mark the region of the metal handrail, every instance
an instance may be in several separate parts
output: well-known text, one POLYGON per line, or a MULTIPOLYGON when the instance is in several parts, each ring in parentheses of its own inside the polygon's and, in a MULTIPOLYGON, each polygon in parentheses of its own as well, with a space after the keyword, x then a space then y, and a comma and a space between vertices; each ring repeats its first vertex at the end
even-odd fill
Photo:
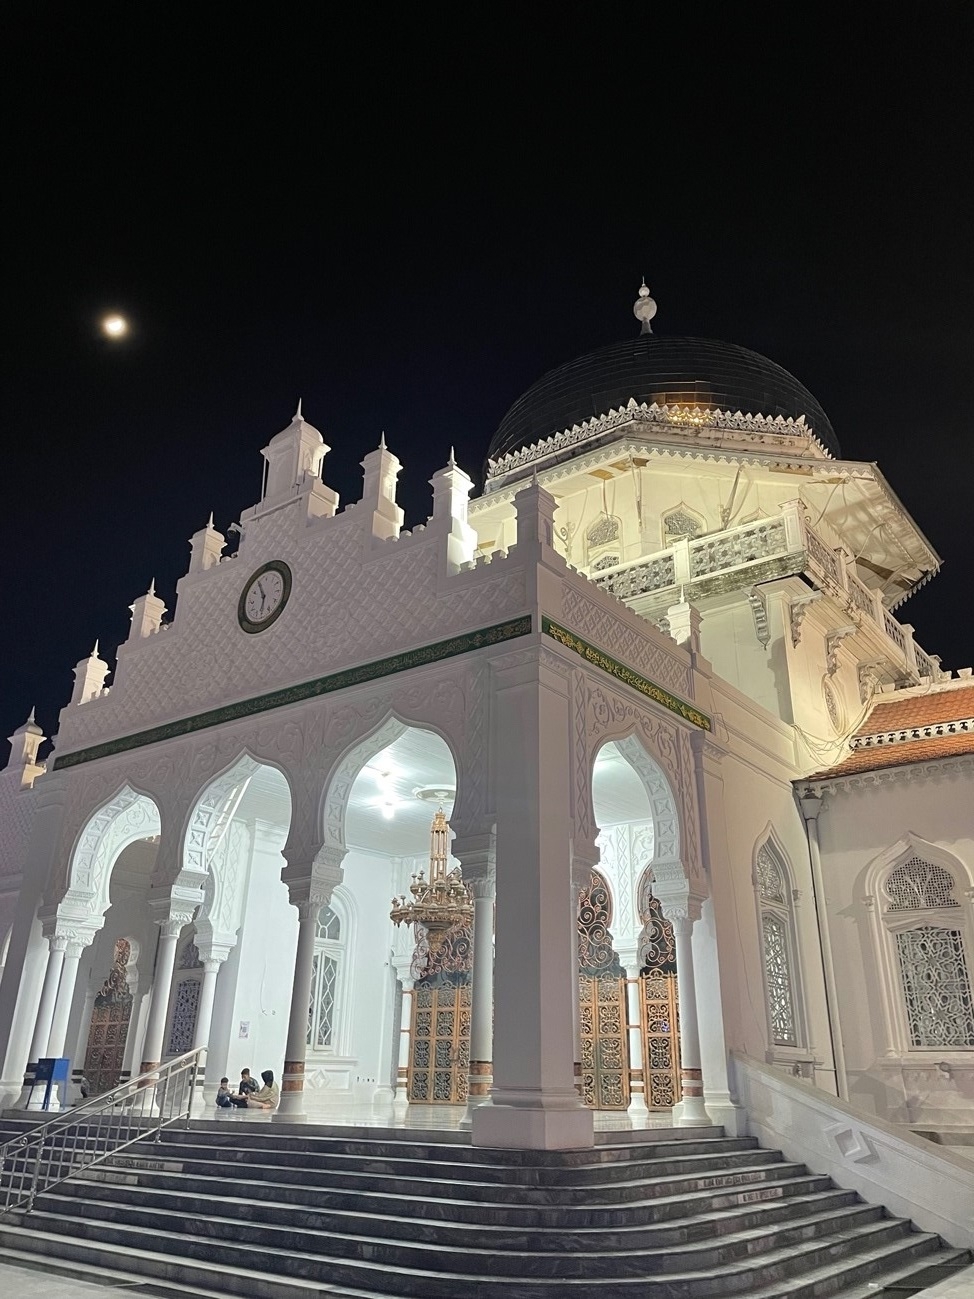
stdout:
POLYGON ((188 1125, 205 1046, 181 1055, 67 1111, 0 1146, 0 1216, 15 1211, 31 1212, 37 1195, 103 1161, 135 1142, 148 1138, 159 1142, 162 1130, 184 1119, 188 1125))

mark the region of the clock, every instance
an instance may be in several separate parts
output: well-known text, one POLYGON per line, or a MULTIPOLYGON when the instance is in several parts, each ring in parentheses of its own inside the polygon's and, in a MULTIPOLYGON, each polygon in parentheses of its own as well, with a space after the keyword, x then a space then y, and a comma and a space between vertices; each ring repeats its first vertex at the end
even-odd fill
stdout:
POLYGON ((240 595, 237 611, 238 622, 243 631, 250 634, 259 633, 274 623, 283 611, 290 594, 292 583, 292 575, 289 566, 281 560, 272 560, 258 568, 247 581, 240 595))

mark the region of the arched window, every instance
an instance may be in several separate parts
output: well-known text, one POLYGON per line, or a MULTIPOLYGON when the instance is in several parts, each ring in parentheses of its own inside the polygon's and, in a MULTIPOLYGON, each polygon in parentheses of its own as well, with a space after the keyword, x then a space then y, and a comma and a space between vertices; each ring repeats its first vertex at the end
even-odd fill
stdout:
POLYGON ((757 894, 762 948, 762 960, 770 1038, 773 1047, 797 1048, 803 1045, 803 1036, 798 977, 797 944, 794 917, 794 898, 785 861, 770 837, 759 846, 755 860, 754 882, 757 894))
POLYGON ((339 997, 344 974, 345 947, 341 917, 337 911, 327 904, 321 908, 317 919, 308 1022, 307 1046, 314 1053, 335 1053, 337 1049, 339 997))
POLYGON ((949 870, 915 852, 888 872, 882 884, 882 919, 894 952, 909 1049, 974 1049, 974 1017, 969 958, 970 931, 958 893, 958 881, 949 870))
POLYGON ((599 571, 622 562, 622 526, 619 518, 604 512, 588 527, 585 535, 587 561, 592 571, 599 571))
POLYGON ((680 505, 664 513, 662 517, 663 533, 663 545, 668 546, 679 540, 693 540, 698 534, 704 530, 704 520, 681 501, 680 505))

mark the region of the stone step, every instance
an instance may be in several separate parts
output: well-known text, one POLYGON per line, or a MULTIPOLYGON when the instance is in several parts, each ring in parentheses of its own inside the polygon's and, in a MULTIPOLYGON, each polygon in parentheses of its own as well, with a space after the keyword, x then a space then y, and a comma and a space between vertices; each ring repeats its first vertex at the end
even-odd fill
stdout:
MULTIPOLYGON (((292 1230, 326 1230, 359 1237, 381 1235, 413 1241, 447 1243, 466 1248, 560 1250, 567 1234, 575 1247, 585 1251, 610 1251, 615 1248, 656 1248, 713 1240, 740 1231, 770 1228, 812 1214, 835 1214, 859 1203, 854 1192, 831 1188, 783 1197, 774 1202, 737 1204, 718 1211, 686 1199, 679 1201, 686 1216, 640 1223, 626 1220, 610 1227, 579 1224, 584 1214, 550 1214, 546 1223, 464 1221, 457 1214, 433 1219, 423 1216, 421 1204, 412 1203, 413 1213, 370 1212, 359 1209, 321 1209, 305 1202, 232 1197, 233 1212, 244 1220, 292 1230)), ((112 1218, 115 1204, 173 1211, 192 1222, 216 1210, 225 1213, 228 1200, 219 1200, 214 1194, 182 1189, 163 1189, 78 1179, 57 1187, 58 1195, 100 1204, 104 1218, 112 1218)))
POLYGON ((886 1249, 871 1250, 837 1264, 833 1263, 811 1270, 801 1277, 770 1284, 748 1292, 747 1299, 906 1299, 952 1274, 956 1274, 968 1265, 970 1251, 942 1245, 938 1238, 914 1233, 905 1239, 906 1248, 892 1252, 886 1249))
POLYGON ((461 1161, 431 1151, 421 1156, 380 1155, 376 1152, 345 1152, 318 1150, 311 1142, 238 1143, 201 1141, 194 1133, 166 1133, 157 1147, 165 1148, 166 1156, 213 1163, 259 1164, 270 1157, 273 1164, 315 1170, 366 1170, 386 1176, 424 1177, 431 1179, 509 1183, 515 1169, 520 1185, 550 1186, 567 1181, 628 1181, 633 1177, 660 1177, 698 1167, 730 1168, 747 1164, 761 1153, 754 1138, 723 1138, 722 1143, 668 1142, 665 1147, 639 1147, 640 1155, 625 1159, 613 1152, 612 1159, 583 1163, 577 1159, 537 1165, 517 1165, 505 1160, 461 1161))
POLYGON ((713 1170, 704 1161, 663 1164, 652 1177, 631 1170, 627 1179, 580 1186, 561 1182, 542 1185, 517 1183, 474 1180, 473 1169, 465 1177, 427 1176, 404 1176, 374 1171, 330 1170, 323 1172, 305 1168, 298 1159, 282 1164, 256 1163, 234 1164, 217 1160, 195 1160, 182 1163, 163 1157, 127 1153, 107 1159, 105 1166, 116 1169, 151 1172, 156 1171, 202 1172, 235 1180, 291 1181, 304 1173, 307 1185, 334 1192, 392 1191, 429 1200, 455 1198, 512 1204, 572 1204, 607 1205, 677 1193, 755 1183, 773 1176, 778 1165, 796 1173, 805 1171, 801 1165, 786 1163, 779 1153, 758 1150, 736 1154, 731 1165, 713 1170))
POLYGON ((190 1190, 216 1203, 235 1193, 254 1199, 309 1206, 321 1212, 334 1209, 378 1213, 397 1213, 432 1220, 445 1218, 477 1223, 560 1226, 569 1221, 604 1227, 672 1220, 692 1211, 715 1211, 735 1205, 765 1202, 831 1186, 827 1176, 807 1174, 801 1166, 778 1162, 734 1176, 732 1181, 696 1190, 679 1181, 666 1188, 643 1182, 639 1194, 612 1204, 594 1203, 590 1197, 568 1200, 550 1197, 544 1202, 489 1201, 459 1197, 426 1199, 410 1190, 335 1190, 294 1181, 240 1179, 229 1185, 223 1170, 208 1175, 147 1166, 130 1170, 104 1165, 86 1170, 85 1178, 169 1190, 190 1190))
POLYGON ((659 1276, 666 1273, 710 1270, 839 1232, 849 1235, 886 1221, 890 1240, 903 1233, 899 1221, 884 1218, 880 1207, 860 1204, 807 1213, 794 1221, 728 1233, 720 1238, 671 1244, 663 1248, 642 1248, 620 1239, 608 1250, 590 1246, 574 1231, 552 1232, 548 1250, 536 1249, 533 1237, 520 1247, 483 1241, 473 1243, 389 1234, 383 1220, 371 1224, 368 1234, 350 1234, 343 1230, 328 1230, 313 1221, 298 1221, 291 1225, 250 1219, 234 1205, 234 1214, 185 1215, 181 1208, 171 1209, 142 1201, 132 1204, 66 1197, 54 1192, 40 1197, 35 1211, 64 1217, 68 1215, 178 1234, 187 1220, 195 1223, 195 1233, 213 1242, 285 1251, 299 1235, 302 1254, 384 1263, 391 1267, 521 1277, 584 1278, 596 1272, 621 1277, 659 1276))
MULTIPOLYGON (((474 1294, 479 1299, 537 1299, 570 1294, 578 1299, 710 1299, 715 1296, 752 1294, 758 1286, 798 1276, 801 1272, 881 1248, 894 1255, 907 1242, 912 1246, 937 1237, 913 1236, 903 1220, 884 1219, 844 1231, 839 1231, 724 1265, 718 1270, 670 1271, 663 1276, 619 1275, 614 1266, 615 1256, 600 1256, 596 1277, 541 1276, 482 1274, 449 1270, 445 1254, 436 1269, 406 1267, 373 1254, 368 1258, 350 1258, 254 1245, 238 1240, 232 1243, 203 1235, 175 1233, 154 1227, 151 1237, 155 1250, 180 1258, 217 1263, 222 1267, 359 1288, 379 1295, 430 1296, 434 1299, 457 1299, 458 1295, 474 1294)), ((32 1229, 50 1234, 83 1236, 87 1243, 122 1245, 139 1252, 145 1240, 145 1228, 120 1222, 107 1223, 78 1216, 58 1216, 39 1210, 30 1215, 32 1229)))

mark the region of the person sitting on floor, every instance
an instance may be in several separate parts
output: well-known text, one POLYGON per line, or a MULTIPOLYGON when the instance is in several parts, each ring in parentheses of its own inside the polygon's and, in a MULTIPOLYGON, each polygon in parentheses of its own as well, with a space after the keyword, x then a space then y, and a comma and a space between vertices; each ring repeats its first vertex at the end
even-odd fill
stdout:
POLYGON ((242 1068, 241 1073, 241 1079, 237 1091, 230 1094, 230 1101, 232 1105, 241 1108, 247 1108, 248 1098, 259 1090, 259 1086, 256 1080, 251 1075, 249 1068, 242 1068))
POLYGON ((233 1103, 229 1086, 229 1079, 226 1077, 221 1078, 215 1102, 218 1107, 223 1108, 232 1108, 233 1103))
POLYGON ((266 1070, 261 1073, 264 1086, 252 1096, 248 1097, 247 1106, 268 1109, 276 1109, 280 1099, 280 1089, 274 1078, 272 1070, 266 1070))

